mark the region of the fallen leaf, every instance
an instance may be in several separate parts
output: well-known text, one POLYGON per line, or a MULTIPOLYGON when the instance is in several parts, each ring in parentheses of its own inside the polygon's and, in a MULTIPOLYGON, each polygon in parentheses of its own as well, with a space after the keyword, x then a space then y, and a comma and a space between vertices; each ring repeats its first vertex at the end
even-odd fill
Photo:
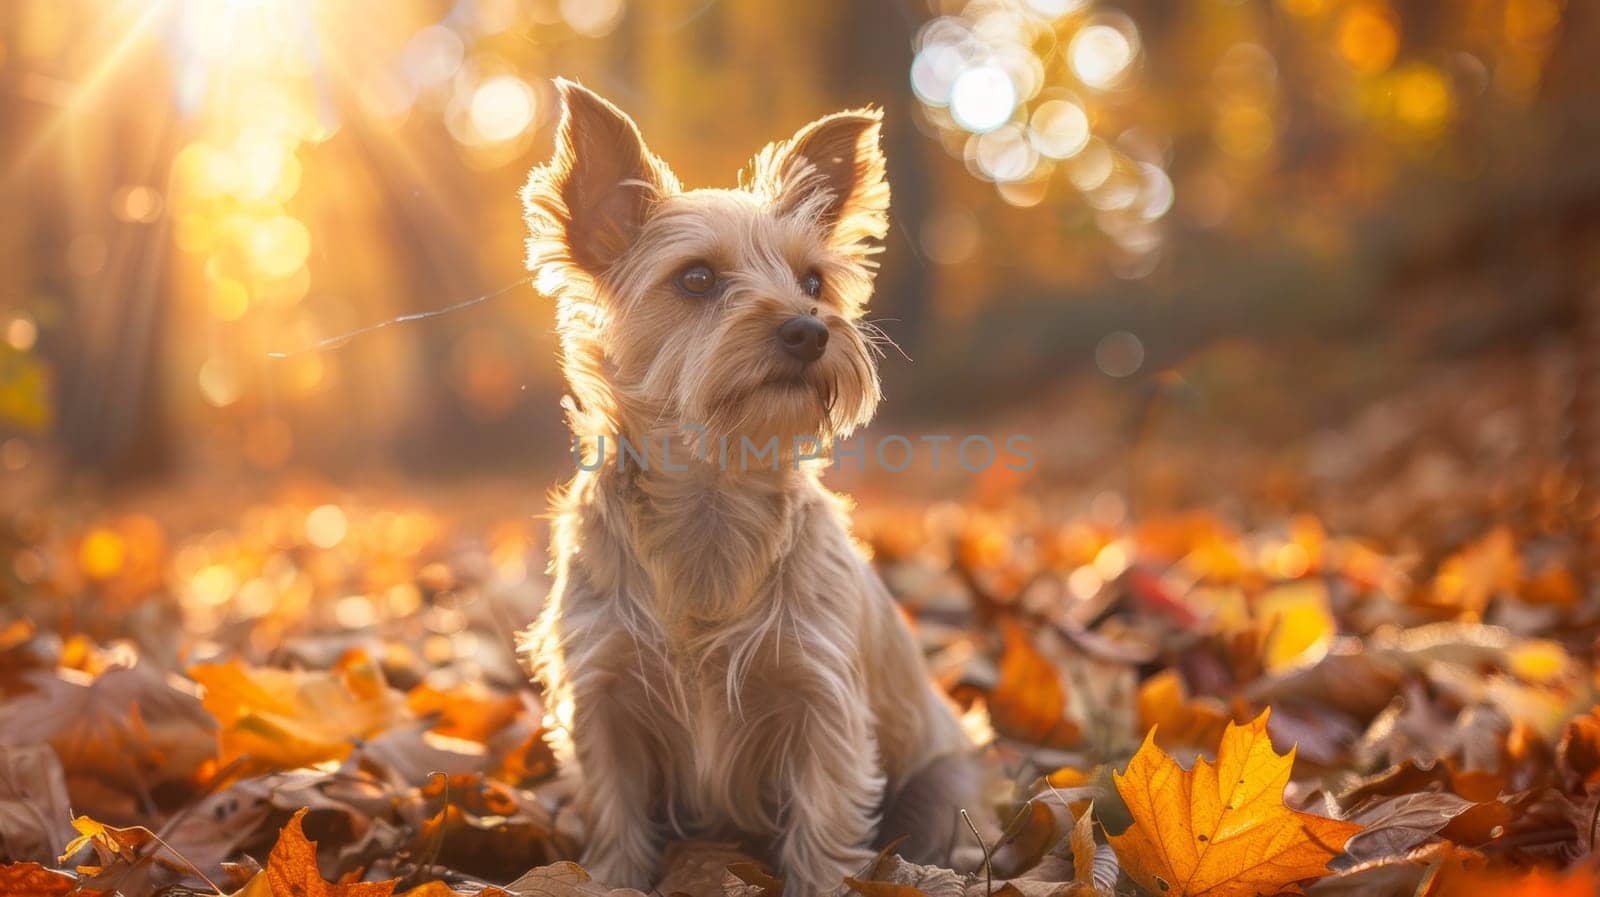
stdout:
POLYGON ((1066 714, 1067 706, 1066 695, 1055 666, 1039 654, 1021 625, 1011 619, 1001 619, 1004 647, 999 666, 999 679, 989 698, 988 704, 992 724, 1001 734, 1033 743, 1051 746, 1069 746, 1079 741, 1079 728, 1066 714))
POLYGON ((513 897, 600 897, 611 893, 610 889, 593 880, 586 870, 576 863, 564 861, 534 868, 502 888, 513 897))
POLYGON ((1464 870, 1448 866, 1442 867, 1436 875, 1424 882, 1417 892, 1417 897, 1481 897, 1486 894, 1507 895, 1511 897, 1593 897, 1600 892, 1600 877, 1592 865, 1584 865, 1568 871, 1537 869, 1522 871, 1488 870, 1464 870))
POLYGON ((49 742, 67 774, 126 786, 147 789, 152 783, 190 778, 201 765, 215 757, 215 722, 194 695, 141 661, 129 666, 114 666, 96 674, 67 668, 29 670, 21 680, 28 690, 0 706, 0 746, 21 746, 49 742))
POLYGON ((479 890, 465 891, 457 891, 444 882, 436 880, 424 883, 414 888, 396 894, 395 897, 506 897, 506 892, 496 887, 490 887, 479 890))
POLYGON ((1095 882, 1095 862, 1097 846, 1094 839, 1092 813, 1087 812, 1080 815, 1072 829, 1070 837, 1074 870, 1074 882, 1092 891, 1098 891, 1095 882))
POLYGON ((1508 527, 1498 526, 1480 539, 1464 547, 1441 563, 1429 593, 1423 599, 1426 604, 1456 611, 1468 619, 1480 619, 1489 600, 1497 595, 1513 593, 1522 580, 1522 561, 1516 550, 1514 537, 1508 527))
POLYGON ((662 864, 662 876, 654 890, 665 895, 679 893, 697 897, 723 897, 723 887, 729 865, 754 862, 753 858, 731 843, 701 841, 673 842, 667 847, 662 864))
POLYGON ((729 883, 741 883, 746 886, 743 890, 743 897, 782 897, 785 886, 784 879, 777 877, 762 863, 737 863, 727 866, 727 879, 729 883))
POLYGON ((910 886, 932 897, 962 897, 966 889, 967 879, 950 869, 941 866, 925 865, 908 862, 898 855, 890 853, 882 862, 875 864, 871 872, 871 880, 910 886))
POLYGON ((1001 838, 992 851, 991 862, 995 874, 1005 878, 1011 878, 1034 866, 1065 835, 1070 824, 1070 812, 1059 802, 1035 798, 1028 801, 1011 818, 1001 838))
POLYGON ((1133 826, 1110 839, 1129 877, 1152 892, 1177 897, 1252 897, 1256 894, 1298 890, 1295 883, 1328 875, 1327 863, 1341 852, 1344 842, 1362 830, 1360 825, 1289 810, 1281 800, 1293 766, 1294 751, 1277 755, 1267 734, 1268 710, 1250 723, 1228 726, 1218 747, 1216 763, 1198 759, 1193 770, 1184 770, 1155 744, 1153 732, 1114 782, 1132 816, 1133 826))
POLYGON ((396 881, 331 884, 323 879, 317 864, 317 843, 306 839, 301 822, 307 810, 298 810, 281 831, 278 840, 271 850, 264 873, 273 897, 389 897, 393 894, 396 881))
MULTIPOLYGON (((1345 854, 1358 861, 1367 861, 1405 854, 1441 832, 1466 815, 1482 808, 1493 814, 1493 807, 1504 813, 1504 805, 1494 802, 1481 804, 1447 792, 1420 792, 1378 800, 1347 814, 1351 820, 1364 826, 1364 830, 1350 839, 1345 846, 1345 854)), ((1504 821, 1498 813, 1490 817, 1497 821, 1476 828, 1490 827, 1504 821)), ((1457 834, 1456 841, 1470 843, 1467 837, 1457 834)))
POLYGON ((1600 784, 1600 708, 1595 708, 1587 714, 1574 718, 1567 723, 1556 750, 1557 767, 1561 774, 1575 784, 1600 784))
POLYGON ((149 893, 196 872, 193 864, 166 845, 148 828, 141 826, 117 827, 104 824, 87 816, 79 816, 72 821, 72 826, 79 834, 64 847, 57 862, 65 862, 86 847, 93 848, 98 865, 77 865, 77 872, 83 876, 85 887, 125 893, 149 893))
POLYGON ((1321 580, 1303 580, 1274 588, 1256 599, 1255 612, 1266 633, 1262 649, 1262 664, 1267 673, 1275 674, 1299 667, 1309 666, 1324 658, 1338 631, 1338 626, 1329 607, 1328 588, 1321 580))
POLYGON ((1181 746, 1207 746, 1217 743, 1232 718, 1219 700, 1192 698, 1180 672, 1174 669, 1166 669, 1141 683, 1136 698, 1138 717, 1143 731, 1156 731, 1158 745, 1169 750, 1181 746))
POLYGON ((433 721, 430 730, 444 736, 486 743, 513 720, 521 708, 521 702, 516 695, 495 695, 482 685, 462 685, 445 690, 422 683, 406 694, 406 702, 412 714, 433 721))
POLYGON ((30 861, 47 862, 55 858, 71 835, 69 803, 63 772, 54 752, 47 744, 19 747, 0 747, 0 858, 9 861, 30 861))
POLYGON ((410 717, 403 696, 388 687, 380 668, 361 652, 352 652, 330 672, 305 672, 246 666, 237 660, 192 666, 187 674, 204 687, 204 705, 221 723, 222 760, 228 763, 241 756, 272 769, 288 769, 346 757, 355 741, 372 736, 410 717))
POLYGON ((1463 863, 1466 856, 1480 868, 1485 861, 1481 854, 1459 850, 1447 842, 1437 842, 1402 855, 1364 862, 1317 880, 1306 888, 1306 897, 1418 897, 1418 886, 1443 862, 1463 863))
MULTIPOLYGON (((78 887, 78 882, 68 875, 45 868, 37 863, 24 862, 0 864, 0 893, 9 897, 62 897, 78 887)), ((84 897, 94 892, 78 891, 84 897)))
POLYGON ((852 891, 865 897, 929 897, 926 893, 918 888, 911 885, 882 881, 862 881, 852 877, 845 877, 844 882, 852 891))

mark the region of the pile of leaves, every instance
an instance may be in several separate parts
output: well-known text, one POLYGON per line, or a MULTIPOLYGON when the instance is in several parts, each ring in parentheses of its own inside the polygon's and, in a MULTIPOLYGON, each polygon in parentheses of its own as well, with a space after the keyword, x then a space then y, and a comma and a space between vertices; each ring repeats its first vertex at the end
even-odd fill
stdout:
MULTIPOLYGON (((841 885, 871 897, 1069 897, 1073 895, 1468 894, 1493 882, 1516 893, 1594 894, 1592 851, 1600 824, 1600 693, 1593 663, 1596 604, 1578 588, 1574 555, 1542 536, 1496 527, 1427 565, 1327 532, 1309 516, 1247 534, 1204 512, 1131 519, 1106 496, 1077 518, 1052 518, 1038 503, 1015 495, 990 507, 954 503, 878 508, 857 521, 883 575, 911 613, 935 674, 961 706, 1001 778, 987 808, 1005 834, 975 841, 985 860, 975 871, 913 866, 888 853, 841 885)), ((12 561, 0 658, 0 893, 486 896, 610 891, 573 865, 584 835, 543 735, 547 715, 512 657, 512 632, 531 617, 542 595, 540 534, 532 523, 469 525, 424 509, 359 501, 316 505, 304 489, 244 512, 234 527, 176 537, 145 515, 14 515, 5 536, 12 561)), ((771 895, 782 886, 750 858, 723 844, 678 849, 661 893, 771 895)))
MULTIPOLYGON (((1576 483, 1532 442, 1503 436, 1545 405, 1484 387, 1473 406, 1409 440, 1361 422, 1341 437, 1343 467, 1327 468, 1231 513, 1157 510, 1129 488, 1068 496, 1028 482, 985 482, 965 501, 864 500, 856 530, 913 623, 937 682, 951 694, 997 775, 986 806, 972 808, 971 864, 960 869, 909 864, 889 850, 839 885, 863 897, 1242 897, 1281 894, 1447 897, 1487 893, 1593 896, 1600 887, 1595 845, 1600 832, 1600 595, 1586 585, 1576 483)), ((0 513, 0 895, 345 895, 625 897, 577 867, 585 833, 545 737, 550 718, 512 652, 515 632, 535 616, 547 585, 537 489, 497 487, 418 500, 299 482, 229 507, 212 493, 104 503, 70 500, 0 513)), ((780 897, 783 883, 735 844, 675 846, 657 891, 664 897, 780 897)), ((1229 469, 1214 448, 1157 455, 1170 470, 1229 469)), ((1419 421, 1446 405, 1421 395, 1418 408, 1378 417, 1419 421)))

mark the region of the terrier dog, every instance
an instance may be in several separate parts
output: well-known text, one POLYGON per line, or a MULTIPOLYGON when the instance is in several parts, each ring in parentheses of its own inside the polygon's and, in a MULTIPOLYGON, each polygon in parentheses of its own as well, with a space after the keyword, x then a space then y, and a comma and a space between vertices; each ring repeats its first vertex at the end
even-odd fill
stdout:
POLYGON ((796 461, 792 437, 840 439, 869 420, 880 397, 871 327, 861 319, 875 279, 873 255, 887 230, 888 188, 879 140, 881 112, 868 108, 829 114, 757 153, 737 189, 683 189, 623 111, 576 83, 557 82, 564 109, 552 160, 533 171, 522 194, 529 232, 527 261, 542 292, 556 296, 569 421, 578 439, 608 435, 671 450, 678 462, 623 464, 622 452, 581 471, 553 496, 552 592, 522 647, 565 735, 588 835, 582 863, 608 885, 648 888, 656 879, 667 838, 736 838, 766 853, 800 897, 828 892, 872 857, 871 847, 903 837, 901 853, 924 862, 945 860, 956 840, 960 808, 976 806, 978 780, 975 752, 947 699, 934 687, 908 625, 848 534, 845 502, 819 485, 817 471, 796 461), (691 445, 706 439, 778 439, 784 464, 729 465, 691 445))

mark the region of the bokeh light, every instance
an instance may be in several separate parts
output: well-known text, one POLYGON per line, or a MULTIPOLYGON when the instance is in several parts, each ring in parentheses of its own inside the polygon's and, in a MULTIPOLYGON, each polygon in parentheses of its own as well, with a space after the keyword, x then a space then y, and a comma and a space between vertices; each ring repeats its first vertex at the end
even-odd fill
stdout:
POLYGON ((1103 90, 1116 86, 1126 75, 1136 56, 1137 46, 1131 35, 1136 34, 1130 26, 1119 27, 1109 22, 1097 22, 1080 29, 1073 37, 1069 45, 1069 58, 1072 69, 1082 83, 1089 87, 1103 90))
POLYGON ((1061 99, 1047 100, 1035 108, 1029 123, 1029 136, 1035 148, 1043 155, 1057 159, 1068 158, 1078 153, 1086 146, 1091 135, 1090 122, 1082 107, 1072 101, 1061 99))
POLYGON ((950 109, 957 123, 968 130, 978 133, 992 131, 1010 119, 1017 102, 1016 88, 1008 74, 996 65, 980 65, 965 70, 955 80, 950 89, 950 109))
POLYGON ((506 74, 488 78, 473 90, 470 105, 470 120, 474 133, 484 142, 499 142, 509 140, 521 134, 532 121, 535 109, 535 97, 530 87, 518 77, 506 74))
POLYGON ((1062 180, 1091 209, 1146 209, 1143 226, 1097 216, 1096 225, 1125 250, 1146 258, 1139 270, 1151 270, 1162 240, 1162 230, 1148 224, 1163 217, 1174 201, 1171 177, 1138 176, 1138 164, 1164 165, 1164 159, 1134 160, 1110 140, 1096 137, 1096 121, 1120 118, 1125 91, 1142 51, 1137 27, 1129 17, 1085 0, 968 0, 956 14, 937 17, 924 24, 915 38, 910 83, 926 122, 945 136, 945 148, 960 155, 973 176, 992 182, 1001 200, 1016 208, 1039 207, 1062 180), (1116 169, 1131 173, 1111 184, 1116 169))

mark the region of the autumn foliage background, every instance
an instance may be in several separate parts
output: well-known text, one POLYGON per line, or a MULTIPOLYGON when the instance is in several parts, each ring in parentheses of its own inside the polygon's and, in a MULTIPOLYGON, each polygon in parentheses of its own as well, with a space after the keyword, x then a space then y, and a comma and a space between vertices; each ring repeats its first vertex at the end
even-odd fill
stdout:
MULTIPOLYGON (((450 894, 608 893, 572 864, 583 836, 541 736, 547 715, 510 651, 544 595, 544 492, 570 472, 549 302, 523 284, 517 185, 550 148, 556 74, 576 78, 620 102, 687 184, 724 186, 759 146, 843 105, 882 104, 895 210, 872 317, 905 350, 882 363, 888 401, 870 433, 1027 435, 1036 465, 974 473, 920 453, 910 471, 836 468, 826 482, 857 497, 859 534, 1005 780, 985 808, 1008 832, 976 876, 882 858, 847 885, 867 897, 1310 894, 1595 894, 1600 808, 1600 588, 1600 102, 1600 7, 1575 0, 877 0, 777 4, 748 0, 9 0, 0 19, 0 893, 450 894), (511 288, 448 317, 384 328, 329 350, 301 351, 354 328, 511 288)), ((781 885, 733 848, 702 845, 677 852, 661 893, 774 897, 781 885)))

